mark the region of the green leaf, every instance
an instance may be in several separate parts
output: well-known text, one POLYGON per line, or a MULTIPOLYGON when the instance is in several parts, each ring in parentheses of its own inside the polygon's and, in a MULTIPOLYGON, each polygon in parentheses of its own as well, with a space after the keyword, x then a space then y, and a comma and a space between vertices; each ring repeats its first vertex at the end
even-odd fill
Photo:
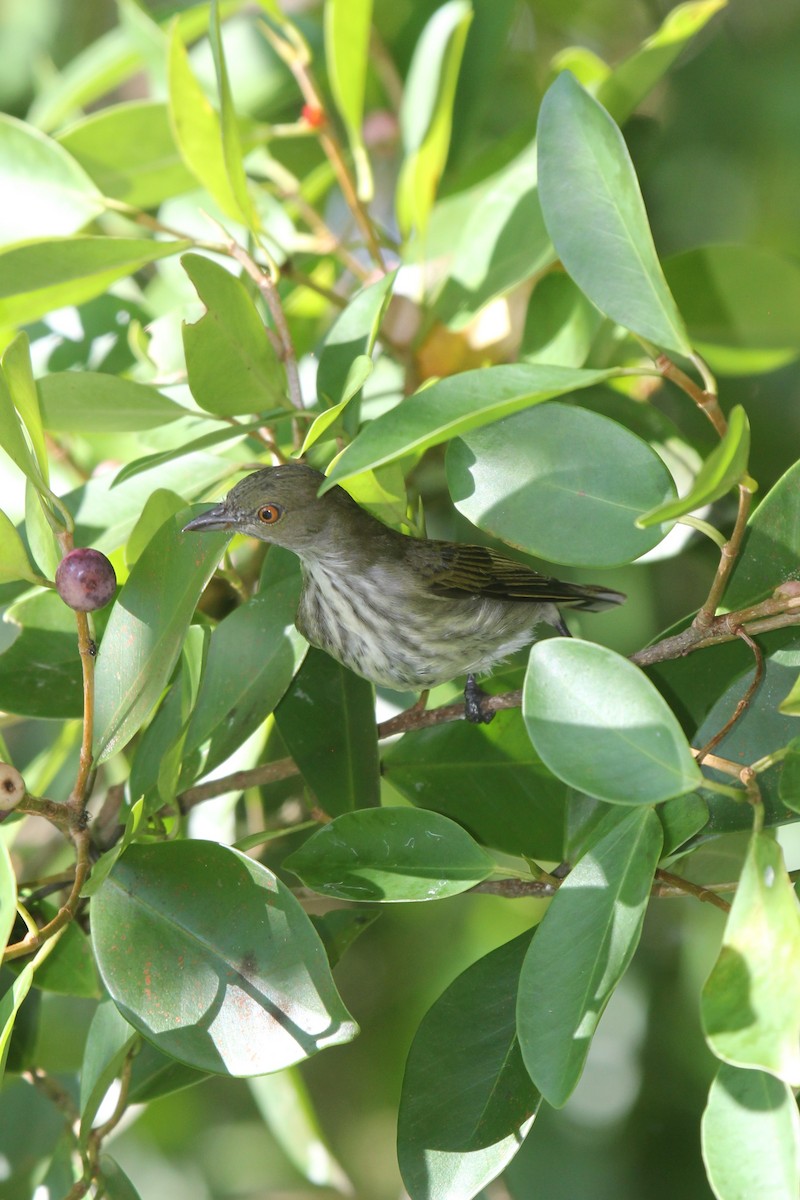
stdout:
POLYGON ((797 358, 800 348, 800 270, 794 261, 759 247, 743 245, 711 244, 667 259, 663 265, 667 279, 683 314, 694 344, 717 372, 728 375, 758 374, 776 369, 797 358))
POLYGON ((57 140, 84 169, 104 195, 137 208, 154 209, 167 198, 196 189, 196 178, 186 167, 174 142, 166 103, 147 100, 120 103, 91 114, 68 127, 57 140))
POLYGON ((150 1042, 143 1040, 133 1060, 129 1092, 129 1103, 133 1104, 146 1103, 192 1086, 209 1078, 208 1072, 198 1071, 161 1052, 150 1042))
POLYGON ((110 374, 87 371, 64 371, 45 376, 37 381, 44 425, 49 430, 74 432, 107 433, 146 430, 166 424, 186 415, 186 410, 152 387, 110 374))
MULTIPOLYGON (((791 743, 797 731, 796 719, 781 712, 779 706, 800 670, 800 643, 795 629, 786 629, 765 636, 764 676, 756 694, 732 727, 714 749, 714 753, 733 762, 752 763, 791 743)), ((731 670, 731 682, 725 687, 725 677, 720 675, 724 659, 717 669, 709 704, 693 740, 696 745, 703 746, 726 725, 752 681, 752 657, 749 652, 735 660, 739 670, 731 670)), ((751 805, 717 793, 705 792, 709 807, 709 821, 703 833, 707 836, 753 828, 751 805)), ((777 761, 767 769, 759 771, 758 783, 764 806, 764 823, 767 828, 793 819, 780 797, 781 764, 777 761)), ((705 769, 713 778, 731 785, 731 777, 718 775, 708 765, 705 769)))
POLYGON ((549 363, 572 367, 583 367, 593 342, 603 322, 603 317, 565 273, 551 272, 537 281, 528 305, 520 350, 520 361, 532 363, 549 363))
MULTIPOLYGON (((556 257, 544 223, 536 186, 536 150, 533 142, 506 167, 487 182, 460 220, 448 223, 448 228, 460 231, 444 285, 434 305, 434 314, 449 325, 460 325, 496 296, 543 271, 556 257)), ((437 210, 453 203, 456 198, 448 198, 437 210)), ((539 361, 559 362, 555 357, 539 361)))
POLYGON ((58 945, 59 938, 63 935, 63 927, 40 946, 33 959, 28 959, 9 989, 0 999, 0 1086, 4 1076, 11 1038, 18 1013, 33 984, 35 972, 58 945))
POLYGON ((4 842, 0 842, 0 948, 4 949, 7 944, 16 919, 17 890, 15 874, 8 849, 4 842))
POLYGON ((371 356, 383 316, 387 309, 396 275, 393 271, 356 293, 334 322, 327 334, 319 358, 316 383, 319 402, 329 407, 343 400, 347 380, 354 363, 363 355, 371 356))
POLYGON ((14 525, 5 513, 0 509, 0 584, 16 580, 25 580, 32 583, 40 582, 30 563, 22 540, 14 525))
POLYGON ((385 807, 342 814, 321 828, 299 849, 285 859, 283 866, 300 877, 306 885, 323 894, 355 901, 405 902, 433 900, 465 891, 490 876, 494 865, 488 854, 456 823, 436 813, 401 807, 385 807))
POLYGON ((523 714, 533 745, 545 764, 563 781, 587 794, 617 804, 650 805, 694 790, 703 779, 676 718, 658 691, 639 668, 606 647, 574 639, 555 638, 535 644, 531 650, 523 698, 523 714))
POLYGON ((183 325, 183 337, 190 387, 196 400, 206 411, 225 416, 256 412, 286 404, 284 371, 270 342, 267 331, 242 281, 211 259, 197 254, 184 255, 181 262, 207 309, 206 314, 196 323, 183 325))
POLYGON ((369 162, 362 136, 367 68, 370 58, 370 32, 372 13, 372 0, 326 0, 324 14, 325 58, 330 88, 346 130, 356 172, 358 196, 365 203, 373 198, 373 181, 369 162))
POLYGON ((532 365, 518 364, 473 370, 440 380, 414 394, 397 407, 370 422, 338 459, 326 482, 328 486, 414 452, 419 453, 433 446, 543 401, 604 381, 615 374, 614 370, 581 370, 538 364, 532 365))
POLYGON ((636 175, 621 133, 606 111, 582 89, 569 72, 563 72, 552 85, 542 101, 538 126, 539 191, 546 227, 564 267, 587 296, 606 316, 662 349, 686 356, 692 351, 682 319, 664 277, 652 239, 636 175))
POLYGON ((411 1047, 404 1077, 398 1117, 398 1159, 403 1180, 412 1200, 470 1200, 498 1175, 518 1151, 531 1126, 540 1099, 524 1070, 515 1026, 515 1003, 523 959, 530 943, 530 932, 526 932, 480 959, 456 979, 436 1001, 421 1022, 411 1047))
POLYGON ((344 382, 343 397, 339 403, 325 410, 316 417, 309 428, 297 457, 303 458, 311 447, 336 423, 351 401, 361 390, 364 384, 373 372, 374 367, 373 360, 367 355, 359 355, 352 362, 344 382))
MULTIPOLYGON (((47 503, 31 482, 26 479, 25 498, 25 536, 32 561, 47 579, 54 580, 61 556, 56 534, 50 523, 52 513, 48 519, 45 509, 47 503)), ((48 504, 46 511, 50 512, 48 504)))
POLYGON ((169 55, 169 110, 174 140, 186 165, 195 177, 206 189, 227 216, 237 221, 247 221, 229 176, 220 117, 207 98, 191 67, 179 24, 173 25, 169 55))
POLYGON ((354 1195, 353 1186, 331 1151, 317 1118, 310 1095, 298 1070, 291 1068, 278 1073, 250 1079, 247 1086, 268 1129, 302 1176, 317 1187, 329 1187, 344 1195, 354 1195))
POLYGON ((657 31, 643 42, 641 46, 610 73, 599 85, 596 98, 611 114, 618 123, 623 124, 634 111, 638 105, 668 71, 672 64, 694 37, 703 30, 714 15, 726 6, 728 0, 694 0, 692 2, 680 4, 670 11, 657 31))
POLYGON ((408 801, 420 807, 440 812, 463 825, 479 843, 513 854, 561 862, 565 851, 568 788, 545 768, 532 746, 519 711, 499 711, 490 725, 478 727, 456 722, 409 732, 383 752, 382 765, 384 777, 408 801))
POLYGON ((636 523, 638 527, 644 529, 663 522, 672 520, 713 502, 727 493, 746 476, 750 449, 750 429, 748 417, 744 409, 737 404, 731 411, 725 434, 703 464, 689 493, 685 496, 659 505, 641 515, 636 523))
MULTIPOLYGON (((47 992, 69 996, 96 999, 100 996, 100 985, 88 938, 76 922, 70 922, 53 952, 36 970, 35 987, 47 992)), ((47 901, 41 908, 42 917, 39 921, 40 926, 57 915, 58 907, 47 901)))
POLYGON ((14 405, 4 371, 0 370, 0 446, 38 491, 45 489, 45 484, 35 456, 31 450, 25 437, 20 417, 14 405))
MULTIPOLYGON (((795 812, 800 812, 800 739, 796 738, 790 742, 781 769, 779 784, 779 797, 785 806, 795 812)), ((793 715, 800 713, 800 688, 796 682, 790 694, 780 707, 782 712, 793 715), (787 702, 791 702, 791 707, 787 707, 787 702)))
POLYGON ((85 1145, 101 1103, 113 1081, 118 1075, 126 1056, 138 1040, 138 1035, 111 1000, 106 999, 98 1005, 91 1022, 85 1044, 80 1075, 80 1095, 79 1102, 81 1143, 85 1145))
POLYGON ((404 157, 397 185, 395 200, 398 224, 405 238, 413 231, 421 234, 425 230, 449 149, 455 94, 464 46, 473 14, 468 0, 448 0, 429 19, 415 49, 407 79, 400 112, 400 123, 404 157))
POLYGON ((115 1160, 107 1152, 100 1155, 99 1162, 104 1196, 109 1200, 141 1200, 140 1194, 126 1174, 115 1160))
POLYGON ((618 423, 586 409, 550 402, 505 418, 450 443, 446 458, 448 487, 458 510, 478 527, 520 549, 553 562, 590 566, 615 566, 639 557, 658 543, 667 531, 662 528, 644 535, 635 525, 640 498, 658 502, 675 495, 674 483, 662 461, 649 445, 618 423))
POLYGON ((710 1184, 718 1200, 789 1200, 795 1200, 800 1188, 800 1121, 795 1098, 788 1086, 767 1073, 722 1065, 712 1085, 702 1121, 702 1150, 710 1184))
POLYGON ((22 421, 30 439, 34 452, 34 456, 43 480, 47 483, 49 479, 49 464, 38 395, 31 362, 28 334, 22 331, 8 345, 2 355, 2 368, 13 404, 22 421))
POLYGON ((702 1013, 706 1036, 715 1055, 734 1066, 761 1068, 794 1087, 800 1086, 800 909, 777 842, 771 834, 762 832, 753 836, 726 926, 721 952, 703 990, 702 1013))
POLYGON ((96 689, 94 755, 99 764, 124 746, 142 726, 156 704, 176 664, 184 636, 201 593, 221 557, 227 540, 225 534, 200 537, 182 533, 180 517, 165 523, 140 556, 116 600, 98 654, 95 679, 96 689))
POLYGON ((352 673, 323 652, 311 646, 289 690, 276 710, 276 723, 287 749, 321 807, 328 815, 335 816, 353 809, 379 805, 380 785, 374 690, 371 684, 352 673))
POLYGON ((352 1040, 358 1029, 337 994, 319 937, 290 891, 269 870, 233 849, 212 842, 186 841, 129 847, 92 901, 92 937, 103 981, 123 1015, 163 1052, 201 1070, 238 1076, 259 1075, 284 1068, 324 1048, 352 1040))
POLYGON ((4 615, 4 623, 16 627, 11 645, 0 655, 0 709, 16 715, 49 718, 81 717, 83 711, 82 694, 82 676, 79 657, 74 613, 63 603, 55 591, 48 591, 21 601, 4 615))
POLYGON ((103 211, 103 198, 91 179, 66 150, 39 130, 5 113, 0 113, 0 192, 5 198, 0 213, 0 245, 35 237, 68 235, 77 232, 103 211))
POLYGON ((598 828, 593 846, 579 861, 560 887, 538 929, 522 967, 517 1008, 517 1025, 522 1055, 529 1074, 547 1102, 559 1108, 566 1102, 580 1078, 594 1032, 612 993, 627 968, 638 943, 662 843, 661 827, 654 810, 642 808, 624 813, 610 812, 598 828))
POLYGON ((250 230, 258 230, 260 224, 249 193, 243 162, 242 148, 225 57, 221 28, 219 0, 210 0, 209 37, 215 70, 220 104, 220 131, 222 142, 222 150, 227 179, 245 223, 250 230))
POLYGON ((41 238, 10 247, 0 253, 0 326, 18 326, 32 322, 51 311, 69 305, 77 305, 102 293, 114 282, 161 258, 186 250, 191 243, 184 241, 162 242, 132 238, 78 236, 69 238, 41 238))
POLYGON ((797 577, 797 564, 800 557, 800 461, 794 463, 776 483, 755 509, 749 520, 741 552, 733 570, 725 595, 726 606, 731 610, 747 606, 769 594, 778 584, 797 577))
MULTIPOLYGON (((295 555, 278 547, 271 547, 267 556, 258 593, 219 624, 212 634, 196 705, 187 731, 183 754, 188 757, 209 741, 203 757, 203 771, 208 771, 231 755, 258 727, 279 703, 305 656, 307 644, 295 627, 294 622, 301 583, 299 563, 295 555)), ((197 541, 205 540, 209 535, 188 534, 197 541)), ((193 764, 192 778, 196 777, 197 764, 193 764)))

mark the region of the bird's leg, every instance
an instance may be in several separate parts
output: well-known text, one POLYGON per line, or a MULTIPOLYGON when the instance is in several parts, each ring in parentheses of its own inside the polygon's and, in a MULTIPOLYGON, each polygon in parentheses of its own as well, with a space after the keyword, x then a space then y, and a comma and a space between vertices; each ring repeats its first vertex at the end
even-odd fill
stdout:
POLYGON ((494 720, 495 712, 484 708, 483 701, 487 698, 487 694, 477 685, 474 674, 469 673, 466 678, 466 684, 464 689, 465 717, 468 722, 478 724, 483 723, 487 724, 494 720))

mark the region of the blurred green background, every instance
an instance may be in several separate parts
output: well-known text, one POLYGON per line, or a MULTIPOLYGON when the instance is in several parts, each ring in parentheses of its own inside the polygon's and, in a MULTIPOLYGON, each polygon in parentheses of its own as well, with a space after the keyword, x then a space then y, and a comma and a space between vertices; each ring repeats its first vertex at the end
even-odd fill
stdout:
MULTIPOLYGON (((705 1200, 710 1194, 700 1158, 699 1121, 713 1069, 699 1026, 696 996, 716 953, 723 917, 689 900, 667 900, 653 906, 636 960, 601 1024, 583 1081, 563 1112, 542 1112, 522 1152, 488 1196, 518 1200, 546 1194, 549 1200, 705 1200)), ((800 6, 796 0, 732 0, 625 127, 660 252, 663 256, 709 242, 735 241, 800 256, 800 6)), ((532 923, 531 902, 464 896, 435 904, 392 908, 368 929, 337 968, 337 981, 363 1032, 357 1042, 311 1059, 302 1071, 333 1149, 364 1200, 386 1200, 403 1195, 394 1153, 394 1126, 405 1055, 420 1017, 452 978, 471 962, 532 923)), ((476 12, 462 72, 451 156, 443 191, 456 191, 509 158, 531 137, 554 53, 581 44, 612 64, 633 51, 674 6, 660 0, 473 0, 476 12)), ((231 1197, 266 1200, 327 1194, 306 1184, 267 1132, 245 1083, 218 1079, 155 1103, 114 1138, 114 1153, 147 1200, 220 1200, 231 1197)), ((22 118, 51 78, 120 19, 112 0, 0 0, 0 108, 22 118)), ((754 426, 752 470, 763 492, 796 458, 800 442, 799 367, 792 365, 766 375, 721 381, 722 404, 745 403, 754 426)), ((234 82, 241 105, 273 121, 295 117, 300 104, 290 85, 277 86, 262 43, 251 43, 253 22, 234 31, 234 82)), ((701 547, 682 556, 679 577, 671 559, 651 569, 649 603, 655 626, 665 626, 700 602, 713 558, 701 547)), ((429 0, 375 0, 375 22, 388 55, 402 76, 420 31, 436 4, 429 0)), ((41 1060, 51 1070, 75 1068, 82 1029, 92 1005, 46 997, 41 1060)), ((30 1089, 18 1083, 14 1136, 33 1153, 52 1116, 30 1089)), ((320 44, 321 6, 287 2, 313 43, 320 44)), ((135 77, 116 98, 144 96, 152 83, 135 77)), ((151 3, 142 6, 160 19, 190 5, 151 3)))

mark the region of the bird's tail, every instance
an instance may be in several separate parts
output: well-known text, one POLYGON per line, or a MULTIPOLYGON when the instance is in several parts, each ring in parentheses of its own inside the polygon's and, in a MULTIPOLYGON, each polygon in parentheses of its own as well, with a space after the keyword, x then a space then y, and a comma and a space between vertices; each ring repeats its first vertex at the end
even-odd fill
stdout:
POLYGON ((622 593, 601 585, 586 585, 563 583, 563 595, 558 599, 557 603, 569 606, 583 611, 598 612, 622 603, 628 598, 622 593))

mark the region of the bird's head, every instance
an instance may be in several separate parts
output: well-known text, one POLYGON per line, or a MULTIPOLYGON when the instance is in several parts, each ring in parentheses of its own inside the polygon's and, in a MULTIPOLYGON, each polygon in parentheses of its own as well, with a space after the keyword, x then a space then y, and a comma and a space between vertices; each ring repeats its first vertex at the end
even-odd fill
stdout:
POLYGON ((246 534, 284 547, 301 555, 313 555, 328 544, 333 531, 366 516, 343 489, 336 487, 320 497, 317 493, 324 480, 322 473, 304 464, 290 463, 259 470, 240 481, 220 504, 197 517, 184 527, 184 531, 200 532, 221 531, 246 534))

